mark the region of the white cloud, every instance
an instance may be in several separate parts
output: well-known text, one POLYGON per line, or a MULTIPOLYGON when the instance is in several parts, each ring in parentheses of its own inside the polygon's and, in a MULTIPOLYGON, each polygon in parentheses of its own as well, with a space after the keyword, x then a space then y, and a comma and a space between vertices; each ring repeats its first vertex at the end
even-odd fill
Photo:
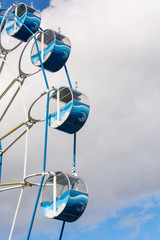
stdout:
POLYGON ((121 227, 122 229, 131 228, 131 227, 133 228, 133 232, 126 238, 129 240, 136 239, 136 237, 139 233, 141 229, 141 226, 147 222, 147 221, 151 220, 154 216, 150 214, 148 214, 144 216, 140 216, 136 217, 131 214, 121 221, 121 227))

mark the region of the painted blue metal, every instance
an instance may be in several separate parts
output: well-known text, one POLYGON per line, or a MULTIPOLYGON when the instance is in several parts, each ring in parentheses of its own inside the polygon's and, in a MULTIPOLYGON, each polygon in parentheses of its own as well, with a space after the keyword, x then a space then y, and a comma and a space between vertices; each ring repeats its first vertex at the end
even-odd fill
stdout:
MULTIPOLYGON (((44 152, 43 167, 43 172, 45 172, 46 168, 46 162, 47 148, 48 132, 48 120, 49 104, 49 92, 47 95, 47 101, 46 116, 45 134, 44 152)), ((27 237, 27 240, 29 240, 31 233, 35 217, 38 204, 40 196, 40 195, 42 188, 44 180, 44 177, 46 176, 42 176, 42 177, 38 193, 34 209, 30 225, 27 237)))
POLYGON ((1 31, 2 31, 4 27, 6 22, 6 17, 5 19, 4 16, 6 11, 6 9, 0 9, 0 26, 3 20, 3 25, 1 27, 1 31), (4 21, 3 19, 4 18, 4 21))
POLYGON ((6 28, 6 30, 7 34, 22 41, 27 41, 32 34, 30 33, 36 33, 40 25, 41 19, 40 14, 41 13, 34 9, 35 8, 30 7, 23 3, 21 3, 17 5, 13 12, 13 15, 18 17, 18 19, 13 17, 8 19, 8 25, 6 28), (26 29, 29 28, 30 30, 29 32, 28 29, 26 29), (26 27, 27 25, 27 28, 26 27))
POLYGON ((30 238, 31 233, 34 221, 35 217, 38 204, 40 196, 41 190, 43 185, 44 179, 45 176, 42 176, 42 177, 39 189, 36 201, 33 213, 30 225, 27 237, 27 240, 31 239, 30 238))
MULTIPOLYGON (((71 134, 75 133, 81 129, 85 123, 88 117, 90 108, 88 98, 83 94, 76 90, 68 88, 69 87, 62 87, 59 89, 60 93, 64 90, 66 90, 70 91, 70 99, 68 96, 68 100, 67 103, 66 101, 64 106, 59 109, 59 119, 57 119, 58 117, 57 110, 49 114, 49 127, 54 128, 67 133, 71 134), (83 98, 85 98, 85 101, 83 101, 83 98)), ((57 90, 55 90, 50 99, 51 100, 53 95, 54 97, 57 92, 57 90)), ((64 101, 60 99, 60 103, 64 101)), ((68 92, 67 93, 69 96, 68 92)))
POLYGON ((55 192, 53 191, 54 187, 54 176, 50 176, 45 183, 42 190, 41 203, 41 207, 42 211, 46 217, 52 218, 68 222, 72 222, 77 220, 83 213, 87 205, 88 199, 88 192, 87 187, 84 181, 80 178, 79 177, 64 173, 60 172, 56 172, 55 175, 57 180, 56 181, 56 203, 54 203, 54 196, 55 192), (56 209, 54 209, 55 207, 56 205, 56 209))
POLYGON ((48 133, 48 128, 49 114, 49 98, 50 94, 48 92, 47 96, 47 100, 46 115, 45 130, 45 140, 44 149, 44 153, 43 168, 44 173, 46 169, 46 161, 47 151, 47 147, 48 133))
POLYGON ((72 171, 74 175, 76 172, 76 133, 74 133, 74 138, 73 151, 73 171, 72 171))
POLYGON ((64 132, 72 134, 75 133, 80 130, 86 121, 88 117, 89 113, 89 105, 86 105, 78 102, 74 100, 73 101, 72 109, 69 116, 64 123, 60 126, 55 129, 57 129, 64 132))
MULTIPOLYGON (((2 160, 3 154, 0 154, 0 182, 1 184, 1 180, 2 166, 2 160)), ((2 145, 0 140, 0 151, 2 151, 2 145)))
MULTIPOLYGON (((69 39, 63 35, 52 30, 48 29, 46 30, 44 30, 44 44, 45 42, 43 49, 43 62, 44 68, 52 72, 55 72, 61 69, 65 64, 70 54, 71 49, 71 45, 69 39)), ((39 57, 35 48, 35 44, 34 44, 31 51, 31 61, 34 65, 39 66, 40 66, 39 57)), ((42 34, 42 32, 37 38, 37 43, 38 41, 39 45, 41 44, 42 34)))
POLYGON ((49 85, 47 79, 44 68, 40 54, 40 53, 37 41, 36 37, 34 37, 35 42, 36 46, 39 56, 41 66, 43 75, 47 89, 49 89, 49 85))
POLYGON ((70 88, 72 89, 72 85, 70 79, 66 65, 66 63, 64 66, 67 77, 70 88))
MULTIPOLYGON (((73 158, 72 169, 72 173, 75 174, 76 172, 76 133, 74 133, 74 137, 73 152, 73 158)), ((68 81, 70 87, 72 90, 72 86, 68 71, 66 65, 66 63, 64 66, 68 81)))
POLYGON ((62 238, 63 233, 65 224, 65 221, 63 221, 63 222, 60 235, 59 240, 63 239, 62 238))
POLYGON ((61 214, 54 219, 62 220, 68 222, 72 222, 77 220, 83 213, 87 205, 88 199, 88 194, 87 194, 72 190, 70 190, 70 192, 69 196, 68 201, 65 208, 61 214))

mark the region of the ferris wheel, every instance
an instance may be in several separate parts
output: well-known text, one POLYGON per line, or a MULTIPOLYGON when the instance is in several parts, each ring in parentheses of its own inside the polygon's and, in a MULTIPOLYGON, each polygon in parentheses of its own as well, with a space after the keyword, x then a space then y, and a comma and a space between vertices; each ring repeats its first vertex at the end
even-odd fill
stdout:
POLYGON ((43 30, 40 26, 41 22, 41 13, 34 8, 23 3, 13 4, 7 9, 0 9, 0 57, 1 61, 0 70, 0 75, 5 65, 11 72, 10 67, 7 63, 7 57, 10 52, 15 51, 23 42, 24 46, 19 58, 18 67, 18 76, 14 76, 14 78, 0 94, 0 100, 7 99, 4 103, 6 104, 2 112, 0 110, 0 122, 5 121, 5 117, 17 95, 22 91, 23 85, 27 78, 41 71, 46 88, 32 103, 27 112, 24 99, 23 104, 25 116, 25 121, 19 124, 2 136, 0 136, 0 194, 5 191, 21 188, 21 190, 10 232, 9 239, 13 238, 12 237, 23 193, 26 187, 28 188, 34 186, 38 187, 38 192, 26 240, 30 238, 31 233, 38 205, 39 204, 44 215, 48 218, 54 219, 62 221, 62 226, 59 238, 61 240, 64 229, 65 222, 74 222, 82 215, 87 205, 88 199, 88 189, 84 180, 77 175, 76 166, 76 134, 84 125, 89 115, 90 107, 88 97, 77 89, 73 89, 66 65, 71 49, 71 44, 69 38, 52 29, 47 29, 43 30), (72 168, 70 173, 66 173, 61 171, 46 171, 48 134, 48 128, 55 129, 61 131, 65 134, 73 134, 73 153, 72 168), (2 173, 3 167, 3 155, 24 135, 26 136, 25 145, 25 151, 23 179, 15 182, 4 183, 2 173), (42 168, 41 172, 38 172, 26 175, 27 161, 28 133, 31 128, 36 124, 40 124, 45 121, 44 155, 42 168), (46 73, 48 70, 53 74, 63 68, 65 69, 67 80, 66 86, 57 87, 49 86, 46 73), (28 61, 35 67, 34 70, 29 69, 29 71, 24 70, 24 59, 29 51, 30 52, 28 61), (7 146, 3 147, 3 141, 17 131, 18 135, 7 146), (35 179, 37 176, 41 178, 40 182, 36 182, 35 179), (15 85, 12 97, 9 94, 15 85))

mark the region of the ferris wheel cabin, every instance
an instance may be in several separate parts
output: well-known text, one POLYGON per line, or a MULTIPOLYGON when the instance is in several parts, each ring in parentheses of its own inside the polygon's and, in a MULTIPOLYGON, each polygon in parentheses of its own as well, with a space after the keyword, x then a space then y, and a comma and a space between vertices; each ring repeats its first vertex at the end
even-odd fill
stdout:
POLYGON ((50 176, 45 183, 42 189, 42 191, 40 199, 40 203, 42 211, 46 217, 60 220, 70 222, 76 221, 83 213, 86 207, 88 200, 88 191, 86 183, 80 178, 76 176, 68 174, 61 172, 56 172, 55 174, 50 176))
POLYGON ((74 89, 72 89, 68 87, 61 87, 53 92, 50 98, 49 107, 49 127, 54 128, 64 132, 72 134, 75 133, 80 130, 85 123, 88 117, 90 108, 88 99, 85 95, 78 91, 74 89))
POLYGON ((32 34, 32 33, 36 33, 40 25, 41 19, 40 12, 33 8, 34 7, 27 6, 27 5, 23 3, 19 3, 19 4, 15 6, 13 12, 15 14, 10 14, 9 18, 8 16, 8 21, 6 29, 7 34, 22 41, 27 41, 32 34), (23 25, 24 23, 31 31, 31 32, 23 25), (18 19, 13 15, 16 15, 19 19, 18 19))
MULTIPOLYGON (((39 34, 37 38, 38 46, 40 50, 40 53, 44 68, 52 72, 55 72, 59 70, 63 67, 67 60, 70 54, 71 48, 71 44, 69 39, 65 36, 59 33, 49 29, 48 29, 43 32, 39 34)), ((41 66, 40 62, 40 58, 36 47, 36 45, 34 42, 31 52, 31 62, 35 65, 40 67, 41 66)))

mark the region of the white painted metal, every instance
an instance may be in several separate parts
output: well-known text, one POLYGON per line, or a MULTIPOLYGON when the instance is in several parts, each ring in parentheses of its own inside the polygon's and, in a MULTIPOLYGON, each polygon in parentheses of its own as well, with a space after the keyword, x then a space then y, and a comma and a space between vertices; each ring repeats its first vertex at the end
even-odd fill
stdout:
MULTIPOLYGON (((15 26, 15 31, 16 29, 16 24, 17 18, 15 16, 14 20, 15 20, 14 24, 15 26)), ((15 14, 17 17, 17 5, 15 8, 15 14)))
POLYGON ((22 188, 20 194, 17 206, 14 217, 12 224, 11 231, 10 230, 9 240, 11 240, 14 228, 15 224, 19 209, 22 197, 24 188, 22 188))
POLYGON ((56 187, 56 174, 53 178, 53 198, 54 206, 53 204, 54 210, 54 218, 56 215, 56 194, 57 196, 56 187))
POLYGON ((13 187, 5 188, 0 189, 0 192, 2 192, 15 189, 23 188, 25 186, 20 185, 22 186, 13 187))

